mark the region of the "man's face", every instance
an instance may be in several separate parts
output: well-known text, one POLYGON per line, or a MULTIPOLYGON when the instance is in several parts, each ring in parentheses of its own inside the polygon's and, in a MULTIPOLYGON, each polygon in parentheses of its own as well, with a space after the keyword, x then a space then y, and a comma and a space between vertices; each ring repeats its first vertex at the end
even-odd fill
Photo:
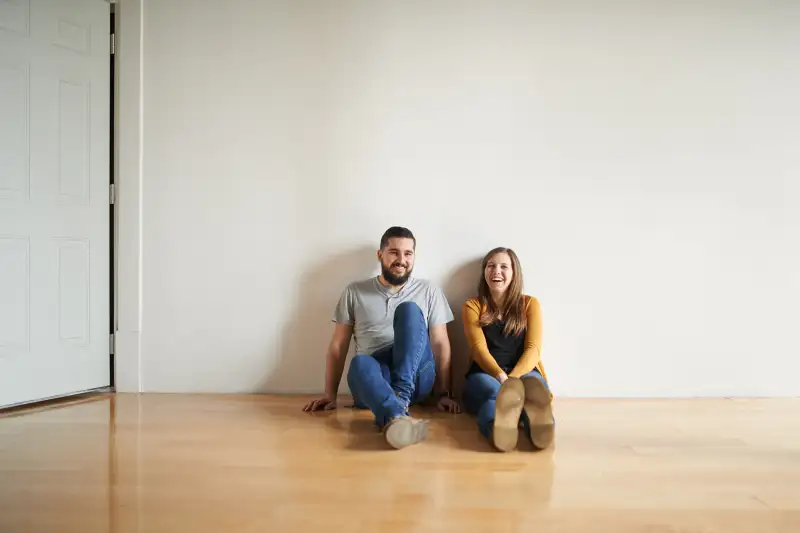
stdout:
POLYGON ((415 255, 414 242, 411 238, 390 238, 385 248, 378 252, 378 257, 381 264, 382 274, 385 280, 392 285, 400 285, 404 284, 412 273, 415 255))

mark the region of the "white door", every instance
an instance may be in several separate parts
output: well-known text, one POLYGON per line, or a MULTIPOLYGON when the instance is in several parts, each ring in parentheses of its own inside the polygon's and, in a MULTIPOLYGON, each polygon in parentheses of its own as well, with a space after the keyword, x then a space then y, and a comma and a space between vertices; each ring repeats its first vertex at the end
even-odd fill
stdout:
POLYGON ((109 281, 110 277, 109 238, 109 4, 104 0, 0 0, 0 407, 109 385, 109 281))

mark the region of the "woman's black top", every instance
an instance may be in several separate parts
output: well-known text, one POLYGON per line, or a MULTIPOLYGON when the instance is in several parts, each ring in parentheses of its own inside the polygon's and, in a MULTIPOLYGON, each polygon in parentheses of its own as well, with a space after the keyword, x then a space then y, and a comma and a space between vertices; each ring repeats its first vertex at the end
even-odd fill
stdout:
MULTIPOLYGON (((503 371, 507 374, 511 372, 523 354, 524 350, 525 331, 523 330, 520 334, 508 336, 504 332, 505 322, 497 321, 481 328, 486 339, 488 350, 503 371)), ((474 360, 466 375, 484 371, 474 360)))

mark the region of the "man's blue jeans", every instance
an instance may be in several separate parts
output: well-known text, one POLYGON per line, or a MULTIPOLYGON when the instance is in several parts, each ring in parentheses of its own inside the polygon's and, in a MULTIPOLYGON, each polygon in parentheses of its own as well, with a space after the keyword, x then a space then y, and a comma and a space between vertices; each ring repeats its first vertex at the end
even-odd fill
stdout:
MULTIPOLYGON (((488 374, 481 372, 476 372, 467 377, 463 393, 464 409, 471 414, 476 415, 478 428, 481 434, 490 440, 495 416, 496 398, 501 385, 498 380, 488 374)), ((549 391, 547 383, 536 368, 531 372, 527 374, 522 378, 533 376, 540 380, 549 391)), ((529 429, 529 419, 523 410, 521 419, 527 431, 529 429)))
POLYGON ((370 409, 375 416, 377 425, 382 428, 393 418, 408 414, 408 406, 423 400, 431 394, 435 380, 435 365, 425 318, 420 308, 414 302, 404 302, 397 307, 394 317, 394 344, 371 355, 357 354, 351 362, 347 378, 348 385, 353 396, 356 407, 370 409))

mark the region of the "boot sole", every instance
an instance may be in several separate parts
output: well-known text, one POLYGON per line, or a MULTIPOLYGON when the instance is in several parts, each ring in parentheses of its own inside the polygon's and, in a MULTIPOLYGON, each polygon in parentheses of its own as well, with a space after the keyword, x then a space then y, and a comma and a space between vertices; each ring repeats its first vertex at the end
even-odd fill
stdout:
POLYGON ((544 449, 550 446, 554 440, 554 420, 550 393, 541 381, 535 377, 531 377, 523 380, 525 395, 524 409, 530 421, 530 437, 533 444, 536 448, 544 449))
POLYGON ((519 434, 519 421, 524 404, 525 396, 525 388, 522 382, 516 378, 508 378, 501 386, 496 398, 495 417, 492 436, 494 445, 499 451, 507 452, 516 448, 519 434))
POLYGON ((401 419, 391 424, 386 430, 385 437, 390 446, 396 449, 401 449, 426 440, 428 435, 428 424, 423 421, 414 421, 407 419, 401 419))

